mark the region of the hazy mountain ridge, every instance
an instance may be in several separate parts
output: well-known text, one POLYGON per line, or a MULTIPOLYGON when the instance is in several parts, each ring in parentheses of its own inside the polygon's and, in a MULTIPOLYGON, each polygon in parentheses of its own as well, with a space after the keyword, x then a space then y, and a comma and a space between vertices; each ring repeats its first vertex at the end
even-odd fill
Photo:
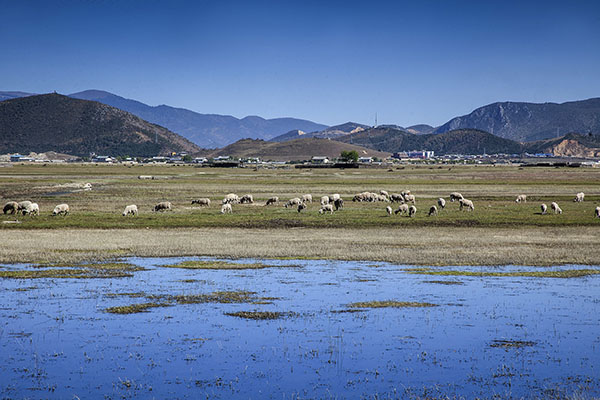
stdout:
POLYGON ((592 132, 600 132, 600 97, 586 100, 567 102, 559 104, 553 103, 498 102, 476 109, 470 114, 454 118, 434 130, 435 133, 442 133, 458 129, 477 129, 492 133, 497 136, 522 142, 526 142, 554 138, 573 132, 587 133, 592 132))
POLYGON ((302 138, 307 138, 314 137, 319 138, 334 139, 364 130, 369 128, 369 126, 353 122, 348 122, 343 124, 332 126, 320 131, 311 132, 307 132, 299 130, 294 130, 270 139, 270 141, 277 142, 282 142, 302 138))
POLYGON ((41 152, 52 151, 83 156, 87 156, 91 152, 115 156, 123 155, 140 156, 149 156, 184 151, 193 153, 202 150, 196 145, 163 127, 150 123, 128 112, 98 102, 75 99, 57 94, 47 94, 17 98, 0 102, 0 152, 41 152))
POLYGON ((132 113, 147 121, 163 126, 183 136, 202 147, 221 147, 234 142, 242 138, 253 138, 268 139, 294 129, 298 129, 311 132, 325 129, 327 126, 306 120, 291 118, 282 118, 266 119, 256 116, 250 116, 240 119, 228 115, 208 114, 203 114, 182 108, 177 108, 165 105, 150 106, 135 100, 126 99, 108 92, 97 90, 89 90, 69 95, 75 98, 98 101, 132 113))

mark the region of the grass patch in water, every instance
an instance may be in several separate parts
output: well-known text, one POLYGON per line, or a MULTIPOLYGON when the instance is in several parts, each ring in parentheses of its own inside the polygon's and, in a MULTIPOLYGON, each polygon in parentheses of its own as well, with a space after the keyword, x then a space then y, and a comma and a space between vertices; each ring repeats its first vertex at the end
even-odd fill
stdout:
POLYGON ((158 303, 150 302, 148 303, 142 303, 123 306, 110 307, 104 310, 106 312, 116 314, 132 314, 137 313, 148 312, 149 309, 159 307, 166 307, 171 306, 171 304, 165 303, 158 303))
POLYGON ((11 279, 30 279, 53 278, 75 278, 79 279, 102 278, 111 278, 132 277, 133 274, 119 270, 114 270, 100 271, 88 269, 47 269, 43 270, 30 270, 8 271, 0 271, 0 278, 11 279))
POLYGON ((530 347, 535 345, 536 343, 531 341, 509 340, 505 340, 501 339, 499 340, 493 340, 493 341, 490 345, 490 347, 499 348, 509 349, 510 348, 517 348, 530 347))
POLYGON ((287 313, 280 312, 260 311, 241 311, 235 312, 224 313, 225 315, 248 319, 259 320, 272 320, 281 318, 289 314, 287 313))
POLYGON ((387 300, 385 301, 377 301, 357 302, 348 304, 348 308, 391 308, 426 307, 436 307, 437 304, 428 303, 424 302, 406 302, 391 300, 387 300))
POLYGON ((185 261, 177 264, 167 265, 162 265, 162 267, 189 269, 220 269, 227 270, 250 269, 258 269, 278 267, 297 267, 297 265, 272 265, 260 263, 238 263, 226 261, 215 261, 193 260, 191 261, 185 261))
POLYGON ((464 285, 464 283, 460 281, 447 281, 435 280, 432 280, 428 281, 424 281, 424 283, 436 284, 447 285, 464 285))
POLYGON ((217 291, 206 294, 200 294, 184 295, 148 296, 149 299, 160 299, 174 302, 180 304, 191 304, 214 303, 220 303, 224 304, 235 303, 249 303, 255 301, 267 300, 270 298, 261 298, 255 296, 256 292, 244 291, 217 291))
POLYGON ((600 270, 592 269, 580 269, 552 271, 524 271, 502 272, 496 272, 448 270, 436 270, 425 268, 412 268, 408 269, 404 269, 405 272, 413 274, 420 274, 442 276, 461 276, 484 277, 528 277, 551 278, 571 278, 582 277, 591 275, 600 274, 600 270))
POLYGON ((125 292, 121 293, 108 293, 104 295, 107 297, 114 298, 122 296, 124 297, 137 298, 146 297, 147 295, 146 293, 140 292, 125 292))

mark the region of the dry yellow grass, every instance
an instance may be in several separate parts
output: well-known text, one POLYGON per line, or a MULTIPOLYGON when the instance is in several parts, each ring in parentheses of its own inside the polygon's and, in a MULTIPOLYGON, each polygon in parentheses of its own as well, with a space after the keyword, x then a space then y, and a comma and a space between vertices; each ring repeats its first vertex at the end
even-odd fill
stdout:
POLYGON ((385 261, 413 265, 543 265, 576 264, 600 265, 599 228, 593 227, 456 228, 450 227, 407 227, 400 229, 387 228, 349 229, 316 229, 310 228, 268 229, 213 228, 187 229, 125 229, 109 230, 87 229, 35 230, 14 230, 3 232, 0 244, 0 263, 24 262, 67 262, 109 259, 128 256, 212 256, 234 258, 308 258, 385 261))

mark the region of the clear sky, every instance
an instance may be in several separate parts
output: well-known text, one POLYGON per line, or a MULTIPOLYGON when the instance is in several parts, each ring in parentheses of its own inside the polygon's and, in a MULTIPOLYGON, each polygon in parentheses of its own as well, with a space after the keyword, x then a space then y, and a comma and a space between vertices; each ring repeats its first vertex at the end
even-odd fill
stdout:
POLYGON ((496 101, 562 102, 600 96, 600 1, 396 1, 259 1, 55 0, 0 0, 0 90, 15 90, 39 93, 55 91, 66 94, 88 89, 102 89, 152 105, 167 104, 205 113, 227 114, 236 116, 259 115, 267 118, 291 116, 331 125, 351 121, 372 124, 376 112, 379 122, 407 126, 419 123, 439 125, 451 118, 496 101))

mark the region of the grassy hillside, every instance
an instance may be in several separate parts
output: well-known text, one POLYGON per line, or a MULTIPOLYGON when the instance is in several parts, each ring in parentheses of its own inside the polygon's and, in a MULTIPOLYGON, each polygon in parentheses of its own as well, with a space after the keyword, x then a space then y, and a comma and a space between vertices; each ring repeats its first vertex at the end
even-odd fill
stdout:
POLYGON ((339 157, 342 150, 356 150, 360 156, 370 156, 383 158, 389 156, 389 153, 376 151, 363 147, 332 140, 316 138, 309 138, 305 139, 299 139, 283 142, 269 142, 261 140, 243 139, 221 149, 204 153, 210 157, 222 156, 247 157, 259 157, 265 160, 305 160, 310 159, 314 156, 339 157))
POLYGON ((141 156, 150 156, 177 151, 198 152, 200 148, 186 139, 160 126, 149 123, 127 112, 97 102, 80 100, 56 94, 48 94, 18 98, 0 102, 0 153, 19 152, 24 153, 53 151, 70 154, 86 156, 91 152, 99 154, 141 156))

